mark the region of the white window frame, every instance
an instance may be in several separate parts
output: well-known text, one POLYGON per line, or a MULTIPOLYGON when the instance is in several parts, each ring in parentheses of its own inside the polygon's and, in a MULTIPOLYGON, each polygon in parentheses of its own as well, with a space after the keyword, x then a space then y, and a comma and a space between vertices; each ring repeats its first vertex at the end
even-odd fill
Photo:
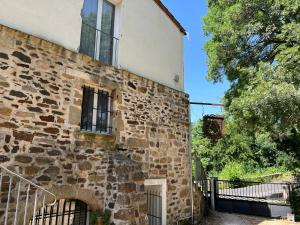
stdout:
MULTIPOLYGON (((113 37, 117 38, 119 41, 120 35, 119 36, 120 27, 120 16, 121 6, 120 8, 121 3, 118 4, 117 5, 115 1, 111 0, 106 0, 115 6, 114 14, 115 12, 114 19, 114 32, 113 37)), ((118 41, 113 40, 113 47, 112 52, 113 50, 112 59, 112 65, 118 67, 118 55, 119 45, 118 41)), ((97 22, 96 29, 101 31, 102 14, 103 2, 103 0, 98 0, 97 18, 97 22)), ((100 35, 97 36, 95 48, 95 59, 98 60, 99 60, 100 46, 101 32, 100 31, 100 35)))
POLYGON ((145 186, 158 186, 160 187, 160 191, 162 199, 162 225, 167 225, 167 182, 166 178, 161 178, 163 179, 146 179, 144 183, 145 186))
POLYGON ((96 124, 97 122, 97 117, 98 99, 98 92, 100 91, 104 91, 108 92, 108 103, 107 122, 106 127, 107 125, 107 131, 105 132, 100 132, 96 130, 96 126, 92 126, 92 132, 95 133, 106 134, 110 134, 111 132, 110 133, 111 118, 110 114, 111 110, 111 91, 107 90, 108 89, 99 88, 95 88, 94 95, 93 111, 93 115, 92 124, 96 124))

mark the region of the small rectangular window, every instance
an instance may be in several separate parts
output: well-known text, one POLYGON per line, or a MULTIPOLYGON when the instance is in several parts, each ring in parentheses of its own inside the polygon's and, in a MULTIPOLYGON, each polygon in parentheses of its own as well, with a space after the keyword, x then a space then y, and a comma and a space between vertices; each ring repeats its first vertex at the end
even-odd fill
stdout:
POLYGON ((112 129, 110 125, 111 101, 111 97, 109 92, 105 90, 96 90, 93 88, 84 85, 83 90, 82 110, 81 123, 81 131, 108 134, 112 133, 112 129))

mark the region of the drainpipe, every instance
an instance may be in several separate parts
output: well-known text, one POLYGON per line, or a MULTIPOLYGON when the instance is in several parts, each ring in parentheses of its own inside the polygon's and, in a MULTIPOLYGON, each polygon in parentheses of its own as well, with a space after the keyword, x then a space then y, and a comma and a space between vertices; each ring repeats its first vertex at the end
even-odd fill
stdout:
POLYGON ((189 103, 189 142, 189 154, 190 168, 190 172, 191 192, 191 210, 192 220, 192 224, 194 224, 194 208, 193 191, 193 183, 192 166, 192 131, 191 114, 191 106, 189 103))

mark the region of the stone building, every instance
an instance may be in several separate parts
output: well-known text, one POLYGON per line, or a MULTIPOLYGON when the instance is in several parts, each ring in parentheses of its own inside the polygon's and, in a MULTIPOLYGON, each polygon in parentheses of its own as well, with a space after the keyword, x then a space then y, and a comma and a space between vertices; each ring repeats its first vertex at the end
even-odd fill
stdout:
MULTIPOLYGON (((87 205, 87 213, 107 209, 111 211, 111 221, 115 224, 147 224, 156 219, 149 216, 149 202, 148 197, 155 193, 159 195, 156 224, 176 224, 178 220, 192 216, 191 170, 189 142, 189 99, 183 88, 183 37, 186 32, 159 0, 133 0, 113 1, 99 0, 98 7, 102 4, 102 28, 108 36, 98 36, 98 27, 86 26, 84 22, 94 21, 87 15, 92 6, 93 1, 73 0, 58 0, 50 1, 42 0, 0 0, 0 17, 0 165, 20 175, 54 194, 57 200, 70 199, 80 201, 87 205), (148 31, 142 30, 147 23, 151 20, 148 31), (8 13, 14 11, 16 16, 11 18, 8 13), (136 10, 140 7, 148 7, 147 10, 136 10), (131 31, 134 26, 140 34, 131 31), (116 26, 120 31, 116 38, 116 26), (138 46, 132 47, 132 39, 138 46), (140 16, 140 21, 135 21, 136 16, 140 16), (67 8, 62 11, 58 6, 67 8), (163 38, 168 36, 174 39, 163 38)), ((9 185, 8 179, 3 179, 0 186, 1 192, 0 219, 4 220, 5 215, 10 215, 7 224, 13 224, 15 209, 18 201, 17 197, 3 197, 10 189, 16 192, 17 185, 9 185), (6 210, 7 200, 10 204, 6 210)), ((23 222, 24 214, 39 216, 32 207, 27 211, 25 201, 27 192, 21 191, 20 196, 19 215, 16 224, 23 222)), ((34 192, 30 193, 28 206, 34 204, 34 192)), ((86 220, 80 224, 87 224, 90 216, 85 216, 86 220)), ((36 207, 42 207, 41 198, 36 207)), ((46 204, 51 202, 50 198, 45 200, 46 204)))

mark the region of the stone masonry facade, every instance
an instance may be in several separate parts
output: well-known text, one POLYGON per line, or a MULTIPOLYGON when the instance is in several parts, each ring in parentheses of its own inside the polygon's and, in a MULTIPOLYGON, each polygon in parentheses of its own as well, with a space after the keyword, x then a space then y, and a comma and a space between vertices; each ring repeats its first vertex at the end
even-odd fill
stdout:
POLYGON ((57 194, 58 198, 75 198, 85 201, 93 210, 106 208, 112 210, 112 221, 116 224, 147 224, 146 212, 147 210, 144 192, 144 179, 167 178, 167 224, 176 224, 178 219, 190 216, 192 207, 190 171, 188 95, 122 70, 102 64, 87 56, 67 50, 60 46, 4 26, 0 25, 0 164, 57 194), (83 94, 81 89, 84 85, 111 90, 112 96, 112 135, 88 134, 80 131, 81 107, 83 94))

